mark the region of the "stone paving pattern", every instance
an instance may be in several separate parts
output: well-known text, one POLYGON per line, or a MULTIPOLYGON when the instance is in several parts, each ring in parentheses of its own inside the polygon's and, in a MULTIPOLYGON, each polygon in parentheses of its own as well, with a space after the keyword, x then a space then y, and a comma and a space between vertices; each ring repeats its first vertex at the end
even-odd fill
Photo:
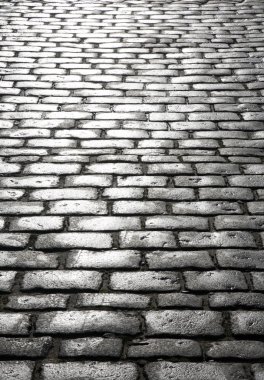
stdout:
POLYGON ((244 380, 264 380, 264 249, 264 167, 262 163, 264 143, 264 13, 264 0, 40 0, 1 1, 0 122, 1 149, 0 180, 1 193, 0 314, 0 380, 244 380))

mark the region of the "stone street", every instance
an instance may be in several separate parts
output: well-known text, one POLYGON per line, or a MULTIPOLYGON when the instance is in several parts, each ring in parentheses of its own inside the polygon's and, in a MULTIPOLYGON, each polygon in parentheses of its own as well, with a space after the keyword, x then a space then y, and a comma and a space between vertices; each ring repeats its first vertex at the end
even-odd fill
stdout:
POLYGON ((0 380, 264 380, 264 164, 264 0, 0 0, 0 231, 0 380))

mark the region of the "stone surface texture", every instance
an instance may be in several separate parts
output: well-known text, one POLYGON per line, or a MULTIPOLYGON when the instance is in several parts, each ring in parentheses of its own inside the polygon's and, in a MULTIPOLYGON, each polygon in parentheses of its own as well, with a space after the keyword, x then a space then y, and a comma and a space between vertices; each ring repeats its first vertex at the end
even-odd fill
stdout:
POLYGON ((264 189, 264 0, 0 0, 0 380, 264 380, 264 189))

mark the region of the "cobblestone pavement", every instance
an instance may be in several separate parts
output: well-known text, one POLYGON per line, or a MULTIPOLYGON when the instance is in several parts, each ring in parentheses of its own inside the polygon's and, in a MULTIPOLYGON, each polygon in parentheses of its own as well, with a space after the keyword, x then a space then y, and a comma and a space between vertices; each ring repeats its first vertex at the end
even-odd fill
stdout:
POLYGON ((0 126, 1 145, 0 182, 1 191, 0 316, 0 380, 264 380, 264 249, 264 168, 262 161, 264 142, 264 32, 264 0, 36 0, 1 1, 0 126))

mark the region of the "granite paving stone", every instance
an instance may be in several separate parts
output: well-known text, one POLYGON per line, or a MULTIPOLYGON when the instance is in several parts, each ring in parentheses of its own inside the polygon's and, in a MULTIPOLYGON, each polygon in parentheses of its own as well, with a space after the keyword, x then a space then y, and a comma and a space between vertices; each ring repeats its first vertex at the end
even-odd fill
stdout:
POLYGON ((264 0, 38 0, 0 0, 0 380, 264 380, 264 374, 264 127, 264 28, 264 0))

